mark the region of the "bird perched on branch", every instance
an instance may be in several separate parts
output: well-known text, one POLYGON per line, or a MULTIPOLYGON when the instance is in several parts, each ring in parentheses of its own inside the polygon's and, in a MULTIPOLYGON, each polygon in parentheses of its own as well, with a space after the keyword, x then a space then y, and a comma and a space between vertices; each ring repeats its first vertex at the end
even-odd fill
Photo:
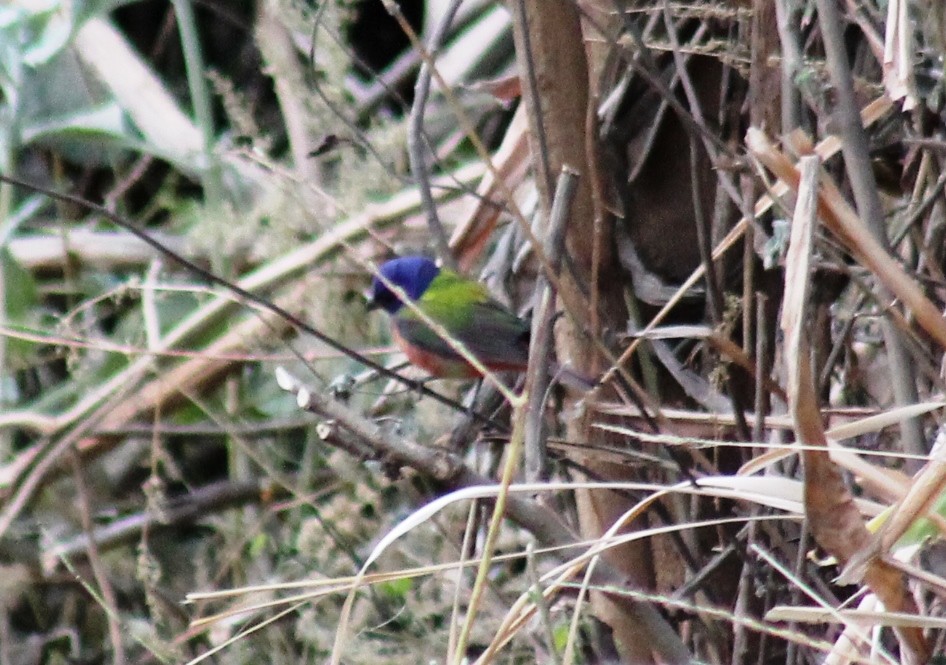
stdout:
POLYGON ((368 309, 384 309, 391 317, 393 339, 412 363, 439 378, 476 378, 480 373, 452 347, 450 343, 425 323, 414 309, 406 305, 389 285, 399 288, 419 311, 441 326, 452 340, 461 344, 488 369, 494 371, 525 371, 528 363, 530 326, 493 298, 483 284, 463 277, 452 271, 438 266, 428 258, 420 256, 407 256, 386 261, 378 270, 382 279, 376 276, 368 293, 368 309))

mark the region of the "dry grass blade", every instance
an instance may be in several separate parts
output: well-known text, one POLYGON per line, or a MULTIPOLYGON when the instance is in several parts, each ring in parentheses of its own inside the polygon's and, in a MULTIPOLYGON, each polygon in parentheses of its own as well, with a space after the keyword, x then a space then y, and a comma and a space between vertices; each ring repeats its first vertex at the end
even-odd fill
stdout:
POLYGON ((846 621, 861 621, 876 625, 941 629, 946 628, 946 619, 942 618, 900 613, 857 610, 840 610, 837 615, 833 613, 825 612, 823 608, 817 607, 789 606, 776 606, 767 612, 765 618, 771 621, 789 621, 813 623, 838 622, 840 618, 846 621))
MULTIPOLYGON (((786 288, 780 325, 785 337, 785 360, 788 374, 787 391, 797 440, 824 450, 805 449, 802 453, 804 464, 805 510, 813 536, 820 545, 845 565, 873 545, 871 537, 837 468, 830 459, 810 366, 808 339, 805 331, 814 233, 817 217, 817 191, 820 160, 814 156, 802 157, 799 165, 798 196, 792 223, 791 238, 786 263, 786 288)), ((866 565, 863 575, 866 582, 889 611, 915 612, 915 604, 906 589, 903 575, 881 560, 872 559, 866 565)), ((915 628, 899 628, 896 632, 900 637, 906 662, 925 663, 929 649, 921 631, 915 628)))
POLYGON ((913 25, 908 15, 908 3, 904 0, 891 0, 887 7, 887 17, 882 65, 884 70, 883 82, 892 100, 903 100, 902 107, 904 111, 911 111, 918 104, 912 65, 913 41, 913 25))
MULTIPOLYGON (((860 458, 868 451, 858 451, 842 446, 838 441, 881 431, 882 429, 896 425, 906 418, 926 414, 941 408, 945 405, 939 400, 885 410, 881 413, 834 426, 826 432, 831 458, 839 466, 857 476, 865 487, 877 496, 883 497, 891 502, 899 500, 906 492, 910 484, 910 478, 901 471, 868 463, 860 458)), ((784 448, 767 452, 748 461, 737 471, 741 476, 758 473, 789 456, 797 453, 797 449, 784 448)), ((915 457, 894 453, 894 456, 916 459, 927 459, 919 456, 915 457)))
POLYGON ((942 495, 946 486, 946 460, 944 446, 938 446, 930 460, 913 480, 908 492, 894 509, 889 519, 883 525, 877 535, 880 541, 878 555, 885 555, 903 535, 911 525, 928 514, 930 508, 942 495))

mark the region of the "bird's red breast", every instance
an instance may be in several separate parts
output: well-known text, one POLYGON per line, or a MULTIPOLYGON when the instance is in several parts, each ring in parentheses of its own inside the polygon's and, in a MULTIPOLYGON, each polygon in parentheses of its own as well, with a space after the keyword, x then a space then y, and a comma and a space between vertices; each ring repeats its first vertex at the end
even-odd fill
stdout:
MULTIPOLYGON (((426 350, 405 340, 398 330, 396 324, 391 326, 393 339, 398 346, 405 354, 410 362, 438 378, 469 379, 480 377, 480 373, 469 363, 458 355, 446 356, 426 350)), ((527 367, 527 363, 491 363, 486 360, 481 359, 485 367, 491 371, 502 372, 507 371, 524 372, 527 367)))

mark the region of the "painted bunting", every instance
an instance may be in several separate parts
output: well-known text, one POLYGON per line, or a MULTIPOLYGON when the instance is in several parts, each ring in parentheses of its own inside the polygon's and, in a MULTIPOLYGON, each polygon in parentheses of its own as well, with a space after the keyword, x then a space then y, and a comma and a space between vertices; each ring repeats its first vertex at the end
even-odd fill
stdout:
MULTIPOLYGON (((387 281, 401 289, 420 311, 447 331, 452 339, 461 343, 487 368, 494 371, 526 371, 530 337, 530 326, 493 298, 483 284, 467 279, 448 269, 440 268, 430 259, 422 256, 407 256, 386 261, 378 271, 387 281)), ((440 378, 475 378, 479 373, 390 289, 376 276, 367 295, 369 309, 382 308, 390 314, 393 338, 413 364, 440 378)))

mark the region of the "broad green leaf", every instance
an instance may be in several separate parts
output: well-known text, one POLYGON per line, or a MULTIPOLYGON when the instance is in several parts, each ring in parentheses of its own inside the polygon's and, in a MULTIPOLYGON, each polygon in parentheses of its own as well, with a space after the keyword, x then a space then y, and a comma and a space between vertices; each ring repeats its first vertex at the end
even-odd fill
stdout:
POLYGON ((21 141, 25 144, 38 143, 54 149, 62 154, 68 159, 86 164, 106 164, 116 150, 138 148, 138 142, 132 133, 122 110, 117 103, 110 102, 99 106, 82 108, 68 114, 46 118, 38 122, 25 126, 21 131, 21 141))

